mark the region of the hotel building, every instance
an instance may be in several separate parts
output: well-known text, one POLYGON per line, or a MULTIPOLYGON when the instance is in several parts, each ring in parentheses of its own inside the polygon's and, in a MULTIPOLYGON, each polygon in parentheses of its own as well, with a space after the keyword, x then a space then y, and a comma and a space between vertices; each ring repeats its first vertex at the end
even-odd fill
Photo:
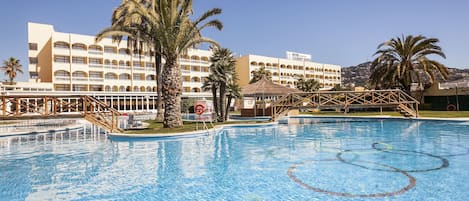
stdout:
POLYGON ((311 61, 311 55, 292 52, 287 52, 287 58, 278 58, 255 55, 248 55, 237 58, 236 68, 240 78, 239 82, 240 86, 247 86, 252 77, 252 71, 256 70, 262 67, 271 72, 273 82, 285 86, 292 87, 292 88, 296 86, 297 80, 300 76, 307 79, 316 79, 320 84, 320 90, 326 90, 331 89, 336 85, 341 84, 341 66, 337 65, 317 63, 311 61))
MULTIPOLYGON (((136 53, 131 55, 125 40, 120 43, 113 42, 111 38, 106 38, 99 42, 95 43, 95 36, 56 32, 52 25, 28 23, 29 64, 30 82, 45 83, 52 83, 54 91, 102 92, 156 92, 156 76, 155 57, 146 52, 142 55, 136 53)), ((205 77, 209 76, 209 58, 213 52, 206 50, 190 49, 187 54, 179 59, 182 68, 183 84, 183 93, 187 96, 210 96, 209 93, 202 92, 201 88, 205 77)))
MULTIPOLYGON (((28 44, 29 68, 30 78, 29 83, 23 83, 24 87, 15 86, 15 93, 26 94, 33 92, 47 91, 47 94, 58 94, 91 95, 109 104, 122 111, 154 111, 157 98, 156 93, 156 75, 155 58, 146 52, 142 55, 137 53, 131 54, 125 40, 120 43, 113 42, 111 38, 106 38, 99 42, 95 42, 95 36, 59 32, 55 31, 52 25, 33 23, 28 23, 28 44)), ((239 74, 241 87, 247 85, 251 77, 251 72, 263 66, 272 73, 273 82, 287 86, 294 87, 298 76, 317 79, 321 84, 321 89, 329 89, 340 82, 340 66, 311 62, 311 55, 287 52, 287 59, 252 55, 244 56, 237 58, 237 70, 239 74)), ((211 98, 211 93, 202 90, 203 80, 209 76, 209 59, 212 54, 211 50, 189 49, 186 55, 178 59, 182 69, 183 89, 183 98, 193 97, 198 98, 211 98)), ((13 88, 9 86, 2 86, 3 90, 13 88)))

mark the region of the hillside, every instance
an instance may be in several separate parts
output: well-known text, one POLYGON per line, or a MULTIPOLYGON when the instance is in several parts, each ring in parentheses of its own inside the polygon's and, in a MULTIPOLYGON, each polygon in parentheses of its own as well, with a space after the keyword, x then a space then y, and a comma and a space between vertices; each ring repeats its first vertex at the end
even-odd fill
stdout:
MULTIPOLYGON (((369 79, 371 73, 370 68, 371 62, 366 62, 355 66, 343 67, 341 75, 342 75, 342 84, 344 87, 365 86, 369 79)), ((469 69, 448 68, 450 72, 450 75, 447 81, 440 80, 440 82, 446 82, 463 81, 469 79, 469 69)))

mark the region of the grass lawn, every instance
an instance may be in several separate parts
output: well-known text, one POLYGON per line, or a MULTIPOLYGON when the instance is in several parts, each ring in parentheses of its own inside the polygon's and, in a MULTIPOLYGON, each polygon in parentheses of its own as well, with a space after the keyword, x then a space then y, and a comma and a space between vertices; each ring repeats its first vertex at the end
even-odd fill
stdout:
MULTIPOLYGON (((398 116, 402 116, 402 115, 395 111, 383 111, 382 113, 378 112, 351 112, 346 114, 337 112, 329 111, 323 111, 319 112, 309 112, 303 113, 301 114, 322 115, 328 115, 349 116, 372 116, 381 115, 398 116)), ((436 111, 422 110, 424 111, 419 111, 420 118, 421 117, 429 117, 448 118, 454 118, 469 117, 469 111, 436 111)))
MULTIPOLYGON (((131 134, 155 134, 159 133, 163 134, 172 133, 178 133, 196 131, 197 122, 188 121, 184 121, 183 123, 183 127, 175 128, 164 128, 162 122, 158 122, 153 120, 148 120, 144 122, 149 123, 149 124, 148 128, 140 130, 130 130, 124 131, 124 133, 131 134)), ((213 124, 214 126, 219 125, 236 124, 238 123, 247 124, 266 123, 266 121, 231 121, 229 122, 219 123, 215 123, 213 124)), ((203 123, 199 121, 198 126, 199 130, 203 130, 203 123)), ((207 124, 208 128, 212 128, 212 127, 209 122, 205 123, 207 124)))

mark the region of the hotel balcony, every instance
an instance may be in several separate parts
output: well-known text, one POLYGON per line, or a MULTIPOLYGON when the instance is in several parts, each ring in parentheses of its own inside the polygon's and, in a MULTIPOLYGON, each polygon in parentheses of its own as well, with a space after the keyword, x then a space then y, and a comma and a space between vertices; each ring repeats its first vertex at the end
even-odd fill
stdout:
POLYGON ((145 71, 145 67, 139 67, 135 66, 132 68, 136 71, 145 71))
POLYGON ((98 69, 102 70, 103 69, 103 65, 101 64, 96 64, 92 63, 94 64, 89 64, 89 68, 94 69, 98 69))
POLYGON ((70 83, 70 76, 54 76, 54 83, 70 83))
POLYGON ((53 49, 53 54, 60 55, 70 55, 70 50, 69 48, 65 48, 57 47, 53 49))
POLYGON ((100 77, 90 77, 89 80, 91 82, 104 82, 104 78, 100 77))

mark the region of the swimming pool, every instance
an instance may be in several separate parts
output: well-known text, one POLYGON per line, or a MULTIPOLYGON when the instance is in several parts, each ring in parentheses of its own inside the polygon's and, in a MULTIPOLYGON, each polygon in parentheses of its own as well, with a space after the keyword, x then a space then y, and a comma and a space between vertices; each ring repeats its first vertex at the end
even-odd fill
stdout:
POLYGON ((37 135, 9 137, 0 138, 0 199, 5 200, 467 200, 469 193, 469 126, 468 122, 353 118, 349 119, 335 118, 299 118, 291 120, 290 124, 258 127, 226 128, 216 134, 179 138, 170 138, 146 140, 110 139, 90 128, 37 135))

